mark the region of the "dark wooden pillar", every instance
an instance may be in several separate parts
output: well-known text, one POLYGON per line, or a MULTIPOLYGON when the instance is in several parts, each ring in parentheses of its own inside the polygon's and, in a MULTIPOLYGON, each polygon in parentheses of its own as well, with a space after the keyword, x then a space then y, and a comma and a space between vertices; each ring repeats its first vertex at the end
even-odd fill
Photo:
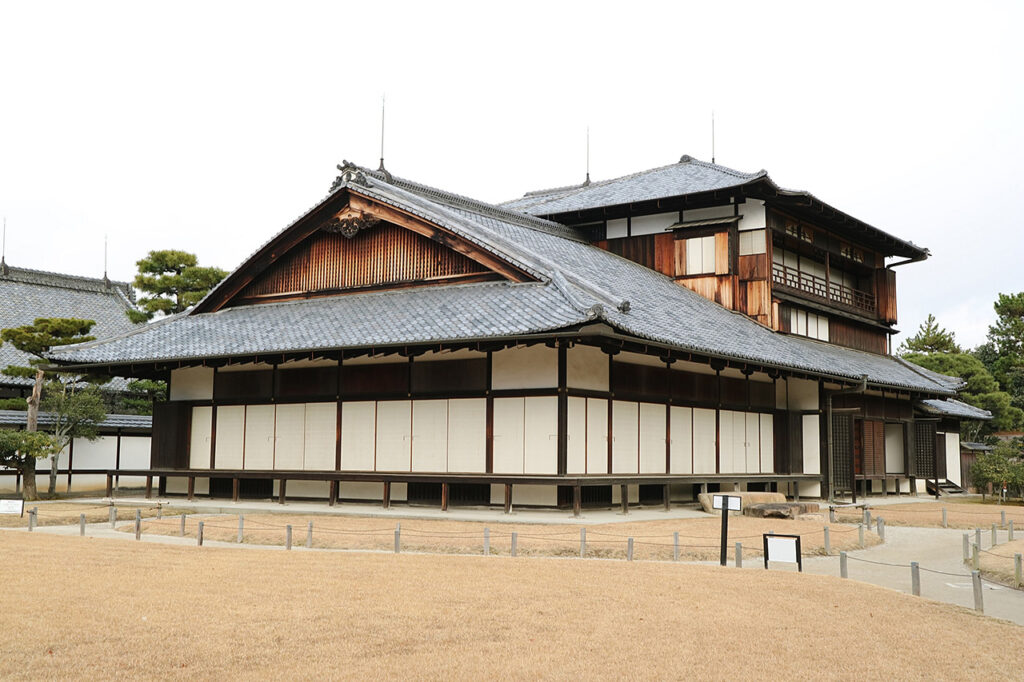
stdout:
POLYGON ((109 470, 106 475, 106 485, 105 496, 108 498, 112 498, 113 494, 113 475, 109 470))
POLYGON ((512 484, 504 484, 504 513, 508 515, 511 511, 512 503, 512 484))
POLYGON ((338 497, 339 481, 335 480, 331 480, 329 484, 329 506, 334 506, 338 497))
POLYGON ((628 485, 620 485, 620 494, 621 510, 623 514, 628 514, 628 485))
POLYGON ((447 511, 449 502, 449 483, 442 483, 441 498, 441 511, 447 511))
POLYGON ((582 487, 578 484, 573 486, 573 513, 574 517, 579 517, 581 513, 582 495, 581 491, 582 487))
POLYGON ((666 483, 663 487, 663 499, 665 511, 669 511, 671 507, 670 496, 670 485, 666 483))
POLYGON ((286 489, 287 479, 281 478, 279 484, 279 498, 278 500, 279 504, 285 504, 286 494, 286 489))
POLYGON ((557 377, 558 381, 557 396, 557 474, 563 476, 567 474, 568 443, 568 412, 567 379, 567 349, 565 341, 560 341, 557 350, 557 377))
POLYGON ((238 502, 240 495, 240 480, 237 476, 232 478, 232 502, 238 502))
POLYGON ((146 475, 145 496, 146 499, 150 499, 152 496, 152 489, 153 475, 146 475))
POLYGON ((187 499, 190 501, 194 500, 195 482, 195 476, 190 474, 187 478, 188 483, 187 494, 187 499))
POLYGON ((383 508, 387 509, 390 508, 391 500, 391 481, 383 481, 383 497, 382 502, 383 508))

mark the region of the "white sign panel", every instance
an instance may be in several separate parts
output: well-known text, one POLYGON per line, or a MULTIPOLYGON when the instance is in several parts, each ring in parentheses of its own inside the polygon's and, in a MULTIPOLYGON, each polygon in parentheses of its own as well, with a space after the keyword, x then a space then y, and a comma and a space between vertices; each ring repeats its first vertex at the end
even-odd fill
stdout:
POLYGON ((715 494, 713 497, 713 509, 722 509, 726 504, 729 511, 741 511, 741 497, 715 494))
POLYGON ((798 563, 797 543, 797 539, 792 537, 787 537, 767 536, 768 560, 775 562, 798 563))
POLYGON ((0 499, 0 514, 15 514, 22 515, 24 507, 24 500, 0 499))

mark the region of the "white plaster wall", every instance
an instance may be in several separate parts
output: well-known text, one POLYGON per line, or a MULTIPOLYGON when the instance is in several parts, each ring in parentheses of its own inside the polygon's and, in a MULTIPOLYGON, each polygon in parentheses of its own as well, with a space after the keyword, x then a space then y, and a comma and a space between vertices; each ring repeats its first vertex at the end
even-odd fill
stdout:
POLYGON ((672 474, 693 474, 693 408, 686 407, 672 406, 670 410, 671 426, 670 461, 672 474))
POLYGON ((768 414, 759 414, 760 424, 760 469, 761 473, 774 473, 774 424, 772 415, 768 414))
POLYGON ((608 474, 608 403, 607 399, 587 398, 586 449, 586 473, 592 475, 608 474))
POLYGON ((738 207, 741 217, 737 228, 741 231, 758 229, 766 227, 766 215, 764 202, 760 200, 748 199, 738 207))
POLYGON ((735 214, 735 208, 731 203, 725 205, 694 209, 684 210, 683 215, 683 221, 688 222, 698 220, 704 220, 713 218, 730 217, 735 214))
MULTIPOLYGON (((329 482, 323 481, 288 480, 286 490, 288 498, 297 498, 328 499, 330 490, 329 482)), ((294 526, 294 539, 298 545, 298 539, 305 537, 305 527, 299 526, 294 526)), ((317 524, 314 519, 314 536, 316 535, 317 529, 317 524)))
POLYGON ((958 432, 945 433, 947 479, 953 482, 964 485, 960 463, 960 441, 958 432))
MULTIPOLYGON (((408 501, 408 484, 403 482, 393 482, 391 488, 391 501, 408 501)), ((383 499, 383 490, 381 490, 380 499, 383 499)))
MULTIPOLYGON (((557 506, 557 487, 545 485, 514 485, 512 491, 512 505, 541 506, 557 506)), ((504 500, 504 485, 492 486, 492 496, 494 487, 499 490, 499 499, 502 504, 504 500)))
MULTIPOLYGON (((168 494, 187 494, 188 485, 187 484, 187 478, 183 477, 167 477, 166 482, 165 489, 168 494)), ((197 478, 195 481, 194 493, 197 495, 206 495, 209 491, 209 478, 197 478)))
POLYGON ((324 359, 300 359, 296 360, 291 360, 277 366, 281 370, 305 368, 337 367, 338 362, 334 360, 324 359))
MULTIPOLYGON (((339 497, 343 500, 347 499, 358 500, 370 500, 379 501, 383 499, 383 484, 376 482, 339 482, 339 497)), ((393 484, 392 489, 392 500, 395 500, 395 487, 393 484)), ((314 526, 314 535, 316 531, 314 526)))
POLYGON ((744 471, 748 473, 758 473, 761 471, 760 450, 761 445, 760 426, 760 416, 756 413, 745 413, 745 466, 744 471))
POLYGON ((679 216, 678 212, 672 212, 641 216, 633 216, 631 219, 631 236, 662 233, 668 228, 677 223, 679 216))
POLYGON ((716 411, 712 409, 693 408, 693 466, 695 474, 716 473, 716 411))
POLYGON ((619 363, 635 364, 665 368, 666 364, 657 356, 628 352, 622 352, 612 358, 614 362, 619 363))
POLYGON ((820 421, 818 415, 803 415, 802 422, 803 466, 803 473, 808 474, 820 474, 820 421))
POLYGON ((308 470, 326 470, 331 471, 335 470, 336 454, 337 424, 337 403, 309 403, 305 405, 304 468, 308 470))
POLYGON ((524 474, 557 474, 558 414, 556 397, 526 397, 525 403, 524 460, 524 474))
POLYGON ((801 482, 797 484, 802 498, 821 498, 821 486, 819 482, 801 482))
POLYGON ((492 354, 492 387, 497 390, 506 389, 541 388, 557 387, 557 349, 538 344, 533 346, 510 348, 492 354))
POLYGON ((472 359, 486 359, 486 353, 467 349, 459 349, 457 350, 429 351, 418 356, 416 356, 414 362, 418 363, 423 362, 472 359))
POLYGON ((357 365, 381 365, 404 364, 409 364, 409 359, 392 354, 380 355, 375 357, 367 356, 362 356, 354 358, 345 359, 342 366, 357 365))
POLYGON ((587 444, 587 398, 569 397, 567 408, 567 474, 586 474, 587 444))
POLYGON ((411 428, 412 406, 409 400, 398 401, 378 401, 377 406, 376 433, 376 471, 411 471, 411 428))
POLYGON ((818 389, 818 384, 816 381, 793 378, 789 378, 787 381, 789 387, 788 398, 788 409, 796 411, 805 410, 819 410, 818 389))
POLYGON ((448 453, 447 470, 451 472, 480 473, 486 471, 486 399, 480 398, 470 399, 451 399, 448 405, 448 453))
POLYGON ((214 464, 216 469, 241 469, 243 465, 245 418, 246 406, 219 406, 217 410, 216 439, 214 464))
POLYGON ((493 473, 512 474, 522 474, 524 469, 525 398, 495 398, 494 402, 493 435, 493 473))
POLYGON ((448 424, 448 400, 418 400, 413 402, 412 413, 412 472, 447 472, 448 424))
MULTIPOLYGON (((79 438, 74 439, 74 452, 73 463, 74 469, 101 469, 114 468, 117 460, 117 440, 116 436, 101 436, 95 441, 79 438)), ((106 475, 91 475, 73 474, 71 491, 80 491, 105 489, 106 475)), ((132 487, 144 485, 145 477, 121 477, 117 484, 120 487, 132 487)), ((67 477, 63 474, 58 477, 57 491, 67 490, 67 477)), ((59 466, 67 468, 68 458, 66 451, 60 455, 59 466)), ((48 485, 48 477, 46 477, 43 486, 48 485)), ((149 467, 147 462, 143 467, 149 467)), ((126 464, 123 468, 130 468, 126 464)))
POLYGON ((628 235, 627 219, 623 218, 621 219, 607 220, 606 239, 612 239, 624 237, 628 235))
POLYGON ((633 473, 638 473, 639 461, 639 404, 635 402, 613 400, 612 423, 612 474, 633 473))
POLYGON ((684 361, 677 361, 670 366, 673 371, 683 371, 698 374, 711 375, 715 375, 716 373, 709 365, 684 361))
POLYGON ((776 409, 788 409, 788 379, 783 378, 775 383, 776 395, 776 400, 775 405, 776 409))
POLYGON ((205 367, 189 367, 172 370, 170 380, 169 399, 173 401, 188 400, 210 400, 213 396, 213 385, 214 369, 205 367))
POLYGON ((609 356, 597 347, 578 345, 567 349, 567 386, 572 388, 601 391, 609 391, 609 356))
POLYGON ((663 405, 647 403, 640 403, 639 417, 640 421, 640 473, 666 474, 666 413, 667 407, 663 405))
POLYGON ((274 468, 274 443, 275 409, 273 405, 251 405, 246 407, 244 462, 244 468, 251 470, 270 470, 274 468))
POLYGON ((206 406, 197 406, 192 409, 189 467, 195 469, 208 469, 210 464, 212 425, 212 407, 206 406))
POLYGON ((885 424, 885 469, 887 473, 904 473, 904 428, 902 424, 885 424))
POLYGON ((258 371, 272 370, 274 366, 269 363, 259 362, 246 362, 248 363, 243 363, 227 365, 218 369, 217 371, 222 373, 235 372, 258 371))
MULTIPOLYGON (((136 436, 122 436, 120 460, 121 468, 130 469, 146 469, 150 467, 151 459, 151 436, 134 435, 136 436)), ((145 477, 135 477, 121 476, 120 485, 128 487, 141 487, 145 485, 145 477)), ((73 490, 77 490, 79 485, 76 476, 73 480, 73 490)), ((105 476, 101 477, 97 476, 96 480, 102 478, 102 483, 105 488, 105 476)), ((158 478, 153 478, 153 485, 158 486, 158 478)))
POLYGON ((342 403, 341 469, 347 471, 373 471, 375 466, 376 403, 372 401, 354 401, 342 403))
POLYGON ((280 404, 276 406, 274 469, 297 470, 304 468, 305 404, 280 404))

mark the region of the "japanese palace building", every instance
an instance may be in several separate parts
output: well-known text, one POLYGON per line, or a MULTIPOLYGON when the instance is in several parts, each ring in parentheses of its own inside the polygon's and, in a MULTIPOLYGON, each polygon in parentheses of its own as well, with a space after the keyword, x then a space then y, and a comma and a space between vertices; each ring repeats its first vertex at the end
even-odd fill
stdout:
POLYGON ((576 505, 688 500, 703 486, 778 490, 807 497, 860 489, 909 493, 927 479, 959 479, 958 420, 988 415, 954 399, 959 382, 888 355, 896 314, 895 265, 925 259, 928 251, 874 228, 805 193, 780 189, 765 172, 743 173, 685 156, 677 163, 612 180, 536 192, 502 205, 487 204, 347 163, 325 199, 261 247, 191 311, 121 334, 52 352, 52 361, 128 376, 169 379, 169 401, 156 405, 151 470, 166 493, 318 497, 437 503, 576 505))

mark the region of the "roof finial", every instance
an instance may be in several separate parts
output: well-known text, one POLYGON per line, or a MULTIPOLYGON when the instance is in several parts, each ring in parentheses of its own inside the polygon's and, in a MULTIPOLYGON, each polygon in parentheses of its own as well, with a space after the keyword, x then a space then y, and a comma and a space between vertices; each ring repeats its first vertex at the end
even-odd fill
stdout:
POLYGON ((110 285, 110 281, 108 277, 108 236, 106 233, 104 236, 104 264, 103 279, 105 285, 108 289, 110 285))
POLYGON ((7 223, 6 216, 4 216, 3 221, 2 243, 0 243, 0 275, 7 276, 10 272, 5 260, 6 244, 6 233, 7 223))
POLYGON ((380 140, 380 161, 378 171, 385 172, 384 157, 384 139, 385 117, 385 94, 382 94, 381 117, 380 140))
POLYGON ((583 186, 587 186, 591 183, 589 171, 590 155, 590 145, 589 124, 586 129, 586 178, 583 186))

